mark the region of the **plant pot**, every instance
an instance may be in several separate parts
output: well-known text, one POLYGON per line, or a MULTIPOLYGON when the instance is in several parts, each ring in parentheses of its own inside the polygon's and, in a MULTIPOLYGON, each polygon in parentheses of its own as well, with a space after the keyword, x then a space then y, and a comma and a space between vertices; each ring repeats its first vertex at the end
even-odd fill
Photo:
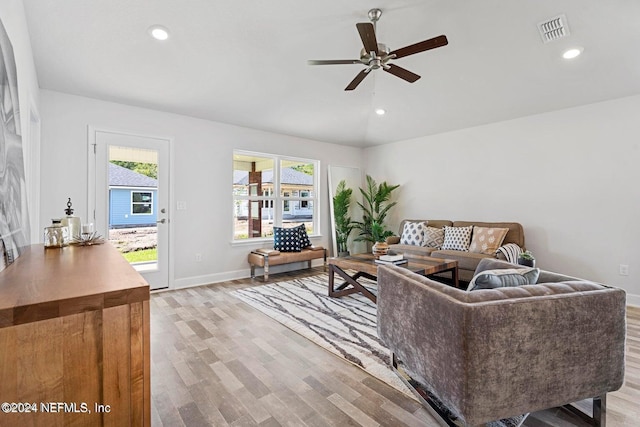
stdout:
POLYGON ((346 257, 350 255, 350 252, 349 251, 345 251, 343 252, 338 252, 338 257, 346 257))
POLYGON ((372 253, 377 257, 381 255, 385 255, 388 253, 389 249, 389 245, 385 242, 377 242, 373 245, 372 249, 372 253))
POLYGON ((531 267, 535 267, 535 259, 527 259, 519 257, 518 260, 518 264, 521 265, 531 267))

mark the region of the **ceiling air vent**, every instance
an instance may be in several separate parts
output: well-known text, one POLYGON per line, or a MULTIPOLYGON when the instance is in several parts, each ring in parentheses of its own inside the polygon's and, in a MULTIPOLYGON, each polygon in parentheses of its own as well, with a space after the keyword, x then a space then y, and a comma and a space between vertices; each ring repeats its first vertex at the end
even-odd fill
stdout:
POLYGON ((564 15, 558 15, 558 16, 542 22, 538 24, 538 28, 544 42, 545 43, 565 37, 570 34, 566 16, 564 15))

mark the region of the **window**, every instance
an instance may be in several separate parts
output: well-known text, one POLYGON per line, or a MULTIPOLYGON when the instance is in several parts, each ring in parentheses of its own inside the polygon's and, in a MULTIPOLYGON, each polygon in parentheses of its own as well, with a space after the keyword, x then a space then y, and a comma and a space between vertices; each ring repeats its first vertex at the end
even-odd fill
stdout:
POLYGON ((273 227, 294 227, 304 223, 309 235, 318 234, 318 182, 319 160, 300 159, 259 153, 235 151, 233 159, 233 218, 234 222, 233 241, 239 241, 262 238, 267 239, 273 237, 273 227))
POLYGON ((131 191, 131 211, 132 215, 148 215, 153 213, 153 193, 151 192, 131 191))

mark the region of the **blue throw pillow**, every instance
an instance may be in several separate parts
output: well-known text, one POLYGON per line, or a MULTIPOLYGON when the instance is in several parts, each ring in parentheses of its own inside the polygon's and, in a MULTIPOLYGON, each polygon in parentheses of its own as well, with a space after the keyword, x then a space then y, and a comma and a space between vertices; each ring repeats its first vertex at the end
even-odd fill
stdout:
POLYGON ((482 289, 491 289, 505 287, 519 286, 537 283, 540 272, 539 268, 524 268, 520 269, 506 269, 486 270, 479 273, 470 281, 467 291, 482 289))
POLYGON ((301 225, 297 227, 299 231, 300 243, 301 248, 304 248, 312 246, 312 244, 308 236, 305 225, 301 223, 301 225))
POLYGON ((274 227, 274 249, 283 252, 301 252, 300 233, 298 227, 290 228, 274 227))

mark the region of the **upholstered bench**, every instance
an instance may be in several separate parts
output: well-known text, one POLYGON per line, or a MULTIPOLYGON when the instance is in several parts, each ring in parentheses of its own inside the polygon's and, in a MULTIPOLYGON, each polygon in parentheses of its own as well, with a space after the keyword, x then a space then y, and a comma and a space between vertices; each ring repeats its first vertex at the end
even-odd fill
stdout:
POLYGON ((271 249, 258 249, 251 252, 248 256, 248 261, 251 267, 251 277, 255 278, 255 271, 256 267, 264 268, 263 277, 265 281, 268 280, 269 272, 269 268, 273 266, 306 261, 308 262, 308 268, 311 268, 311 261, 315 259, 323 259, 325 268, 327 259, 326 249, 320 246, 310 246, 303 249, 299 252, 283 252, 271 249))

